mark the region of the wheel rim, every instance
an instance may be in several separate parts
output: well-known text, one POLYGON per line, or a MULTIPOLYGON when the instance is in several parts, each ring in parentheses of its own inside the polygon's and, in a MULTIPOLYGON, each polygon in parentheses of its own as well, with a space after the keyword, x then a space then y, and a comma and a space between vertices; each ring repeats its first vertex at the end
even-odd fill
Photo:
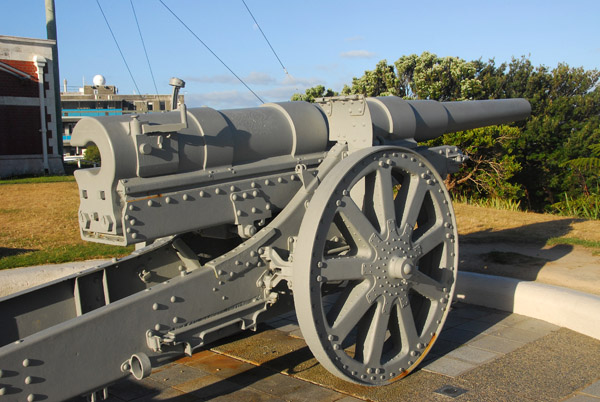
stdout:
POLYGON ((294 254, 293 285, 297 316, 304 337, 315 357, 332 373, 346 380, 366 385, 380 385, 404 377, 418 365, 432 346, 443 325, 454 290, 458 257, 456 223, 449 196, 438 174, 425 158, 409 150, 395 147, 378 147, 356 152, 338 164, 323 181, 312 198, 300 228, 294 254), (355 200, 363 199, 361 207, 355 200), (394 194, 394 183, 398 191, 394 194))

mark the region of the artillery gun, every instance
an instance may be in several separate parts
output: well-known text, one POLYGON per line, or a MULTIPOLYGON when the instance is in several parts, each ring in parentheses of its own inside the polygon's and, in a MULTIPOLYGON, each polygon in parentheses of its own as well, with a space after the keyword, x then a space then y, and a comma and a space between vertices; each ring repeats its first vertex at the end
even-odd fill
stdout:
POLYGON ((527 118, 531 107, 524 99, 457 102, 408 101, 395 97, 348 96, 318 99, 315 104, 300 102, 269 103, 256 108, 217 111, 206 107, 157 114, 84 118, 76 127, 71 142, 76 145, 96 144, 101 152, 102 167, 76 171, 81 201, 79 212, 81 236, 85 240, 118 245, 138 244, 130 256, 0 299, 0 400, 61 400, 88 393, 93 400, 107 396, 106 386, 130 374, 139 379, 149 376, 151 369, 241 330, 255 330, 260 322, 295 308, 303 337, 320 364, 342 379, 365 385, 383 385, 406 376, 422 361, 442 329, 455 288, 458 258, 456 218, 442 178, 458 169, 465 158, 455 146, 428 148, 417 143, 446 133, 527 118))

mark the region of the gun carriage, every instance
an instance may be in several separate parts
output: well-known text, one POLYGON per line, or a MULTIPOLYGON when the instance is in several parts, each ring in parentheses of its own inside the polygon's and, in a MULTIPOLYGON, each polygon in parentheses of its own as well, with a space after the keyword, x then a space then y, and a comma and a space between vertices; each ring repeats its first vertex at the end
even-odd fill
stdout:
POLYGON ((79 223, 83 240, 120 245, 137 244, 136 251, 127 257, 0 299, 0 400, 61 400, 85 394, 101 398, 106 386, 130 374, 139 380, 150 374, 151 369, 243 329, 254 330, 261 321, 295 308, 303 336, 318 361, 336 376, 362 385, 383 385, 408 375, 424 358, 442 329, 455 288, 458 258, 456 218, 442 178, 457 170, 466 157, 454 146, 427 148, 417 143, 446 133, 523 119, 530 113, 529 103, 524 99, 458 102, 408 101, 395 97, 349 96, 317 99, 316 104, 301 102, 269 103, 256 108, 217 111, 206 107, 157 114, 84 118, 76 127, 71 142, 76 145, 97 144, 103 161, 100 168, 75 171, 80 197, 79 223))

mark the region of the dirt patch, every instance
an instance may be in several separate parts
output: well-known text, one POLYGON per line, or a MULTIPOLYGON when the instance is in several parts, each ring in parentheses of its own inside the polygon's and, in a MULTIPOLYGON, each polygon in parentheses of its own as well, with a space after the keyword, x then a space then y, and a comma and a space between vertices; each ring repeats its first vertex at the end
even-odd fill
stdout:
POLYGON ((471 205, 456 203, 454 207, 457 217, 459 233, 463 242, 494 241, 507 242, 546 243, 549 239, 558 237, 583 239, 587 241, 600 242, 600 221, 564 217, 553 215, 528 212, 521 212, 497 210, 471 205))
POLYGON ((524 243, 519 244, 511 243, 464 243, 459 246, 459 270, 514 278, 527 281, 535 281, 557 286, 566 287, 587 293, 600 295, 600 256, 594 254, 588 249, 582 247, 565 245, 543 246, 524 243))
POLYGON ((492 251, 487 253, 481 254, 482 259, 489 263, 493 263, 505 265, 530 265, 535 266, 549 262, 547 260, 535 257, 531 257, 523 254, 512 252, 496 251, 492 251))

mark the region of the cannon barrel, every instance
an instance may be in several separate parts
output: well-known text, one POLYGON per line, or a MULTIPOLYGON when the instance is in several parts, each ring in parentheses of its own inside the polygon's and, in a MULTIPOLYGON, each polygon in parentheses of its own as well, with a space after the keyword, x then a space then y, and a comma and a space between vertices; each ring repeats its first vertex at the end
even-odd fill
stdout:
POLYGON ((355 97, 321 98, 318 108, 305 102, 269 103, 256 108, 217 111, 207 107, 157 114, 84 118, 76 127, 71 141, 73 145, 84 146, 94 143, 100 148, 104 169, 114 171, 115 178, 146 177, 185 172, 226 165, 236 165, 282 155, 296 156, 326 150, 328 141, 334 140, 331 132, 335 130, 339 116, 347 122, 349 116, 368 117, 370 125, 359 128, 372 137, 387 140, 410 140, 423 141, 435 138, 447 133, 520 120, 527 117, 531 110, 529 102, 523 99, 441 102, 426 100, 404 100, 395 96, 367 98, 355 97), (345 109, 345 104, 362 104, 366 101, 366 107, 351 109, 342 116, 332 112, 331 103, 345 109), (158 141, 136 141, 144 136, 158 141))
POLYGON ((526 99, 513 99, 443 102, 424 100, 405 100, 395 97, 366 98, 372 118, 374 135, 393 140, 402 139, 413 139, 417 141, 423 141, 436 138, 446 133, 456 132, 486 126, 508 123, 524 119, 530 115, 531 107, 526 99))
MULTIPOLYGON (((453 102, 406 100, 393 96, 370 98, 355 95, 318 99, 316 104, 301 102, 270 103, 254 108, 217 111, 207 107, 187 109, 183 105, 179 111, 159 114, 90 117, 82 119, 75 128, 71 143, 78 146, 97 144, 103 162, 100 168, 75 171, 80 191, 80 223, 83 239, 120 244, 134 243, 193 229, 202 221, 202 227, 240 220, 221 214, 222 220, 207 216, 194 221, 186 218, 188 211, 180 211, 181 224, 172 226, 172 218, 161 218, 168 221, 167 225, 153 224, 165 230, 155 230, 143 236, 139 233, 124 234, 131 216, 125 210, 125 206, 145 209, 153 204, 151 199, 144 208, 130 203, 143 199, 164 198, 166 193, 188 190, 200 191, 202 186, 223 184, 244 177, 267 175, 279 172, 293 172, 297 164, 316 167, 334 143, 346 143, 350 153, 376 145, 404 143, 407 147, 414 147, 414 143, 434 138, 445 133, 513 121, 526 117, 530 111, 529 103, 524 99, 453 102)), ((286 206, 287 199, 275 197, 269 203, 280 209, 286 206)), ((268 213, 262 216, 254 216, 258 221, 270 217, 268 213)), ((153 220, 160 218, 154 214, 145 218, 153 220)), ((175 197, 166 197, 175 204, 175 197)), ((265 200, 273 198, 266 193, 265 200)))

